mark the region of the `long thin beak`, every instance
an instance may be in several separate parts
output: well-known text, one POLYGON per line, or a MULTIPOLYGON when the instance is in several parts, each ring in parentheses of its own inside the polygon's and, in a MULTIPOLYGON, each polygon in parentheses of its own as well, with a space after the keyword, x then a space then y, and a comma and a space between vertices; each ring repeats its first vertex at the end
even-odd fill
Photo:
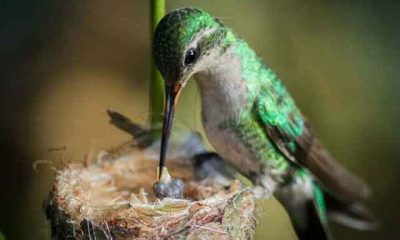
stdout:
POLYGON ((182 87, 180 83, 177 83, 171 86, 166 84, 165 91, 165 96, 166 98, 164 111, 163 126, 161 143, 160 158, 159 163, 158 178, 160 179, 162 175, 163 169, 165 165, 166 156, 168 145, 168 143, 171 131, 173 120, 175 109, 175 107, 177 104, 182 87))

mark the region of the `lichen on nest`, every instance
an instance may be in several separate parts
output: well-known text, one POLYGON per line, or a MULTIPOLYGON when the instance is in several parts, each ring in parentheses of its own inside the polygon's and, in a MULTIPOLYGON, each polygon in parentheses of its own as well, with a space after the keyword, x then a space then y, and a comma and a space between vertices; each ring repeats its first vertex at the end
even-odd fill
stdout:
POLYGON ((207 165, 208 176, 204 176, 204 172, 194 156, 205 153, 205 149, 198 134, 190 133, 171 140, 168 162, 168 168, 172 176, 181 179, 184 183, 184 199, 165 198, 161 200, 155 197, 152 188, 157 176, 156 172, 158 160, 159 142, 155 141, 145 144, 139 143, 138 139, 127 142, 111 150, 100 152, 96 160, 92 164, 76 163, 69 163, 57 172, 54 186, 45 205, 47 217, 51 220, 52 234, 53 239, 253 239, 256 224, 255 217, 255 201, 252 191, 227 174, 220 174, 217 170, 211 173, 207 165))

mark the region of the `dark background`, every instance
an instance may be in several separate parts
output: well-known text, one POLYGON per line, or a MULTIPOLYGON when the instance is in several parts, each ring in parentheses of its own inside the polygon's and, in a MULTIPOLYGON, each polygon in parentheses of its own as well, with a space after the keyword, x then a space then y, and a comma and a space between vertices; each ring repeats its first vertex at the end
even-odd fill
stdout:
MULTIPOLYGON (((84 154, 88 154, 117 145, 128 137, 108 125, 103 109, 110 108, 123 112, 139 122, 145 123, 147 118, 147 100, 150 60, 149 1, 107 0, 0 0, 0 217, 0 230, 10 239, 50 239, 49 230, 41 206, 51 187, 55 172, 48 166, 39 166, 40 173, 33 171, 32 164, 37 160, 48 160, 60 167, 60 152, 48 152, 49 148, 67 146, 62 158, 70 160, 80 160, 84 154)), ((369 182, 374 192, 370 205, 383 224, 381 231, 372 233, 359 232, 333 225, 334 234, 340 239, 398 239, 400 235, 399 207, 400 199, 400 135, 399 131, 400 73, 400 1, 301 1, 297 0, 255 1, 179 1, 169 0, 168 9, 189 5, 199 7, 220 18, 246 40, 276 71, 292 93, 322 139, 339 161, 369 182)), ((285 213, 275 201, 271 200, 261 204, 257 239, 295 239, 285 213)), ((193 81, 185 91, 177 115, 177 126, 201 130, 199 119, 199 94, 193 81)))

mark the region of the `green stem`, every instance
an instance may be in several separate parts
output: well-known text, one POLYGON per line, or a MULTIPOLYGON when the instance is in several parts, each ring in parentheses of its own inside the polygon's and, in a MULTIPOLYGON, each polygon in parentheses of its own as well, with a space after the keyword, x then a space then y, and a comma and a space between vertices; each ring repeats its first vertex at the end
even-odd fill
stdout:
MULTIPOLYGON (((152 128, 156 128, 161 125, 162 119, 163 104, 164 88, 164 82, 162 77, 156 67, 152 59, 151 70, 151 75, 149 99, 149 115, 150 125, 152 128)), ((151 0, 151 39, 153 39, 153 35, 156 27, 158 23, 165 14, 165 10, 166 0, 151 0)), ((153 131, 159 133, 156 135, 160 135, 160 131, 153 131)))

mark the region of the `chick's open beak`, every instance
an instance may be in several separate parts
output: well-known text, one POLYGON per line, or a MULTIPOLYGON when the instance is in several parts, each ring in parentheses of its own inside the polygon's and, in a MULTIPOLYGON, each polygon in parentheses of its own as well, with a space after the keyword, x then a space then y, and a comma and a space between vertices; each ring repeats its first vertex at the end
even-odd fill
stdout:
POLYGON ((163 126, 161 144, 160 155, 158 175, 159 180, 160 179, 163 171, 163 167, 165 166, 166 155, 168 146, 168 141, 170 136, 173 120, 175 110, 175 106, 176 106, 182 89, 182 85, 178 82, 174 83, 176 84, 170 85, 165 85, 165 102, 163 122, 163 126))

